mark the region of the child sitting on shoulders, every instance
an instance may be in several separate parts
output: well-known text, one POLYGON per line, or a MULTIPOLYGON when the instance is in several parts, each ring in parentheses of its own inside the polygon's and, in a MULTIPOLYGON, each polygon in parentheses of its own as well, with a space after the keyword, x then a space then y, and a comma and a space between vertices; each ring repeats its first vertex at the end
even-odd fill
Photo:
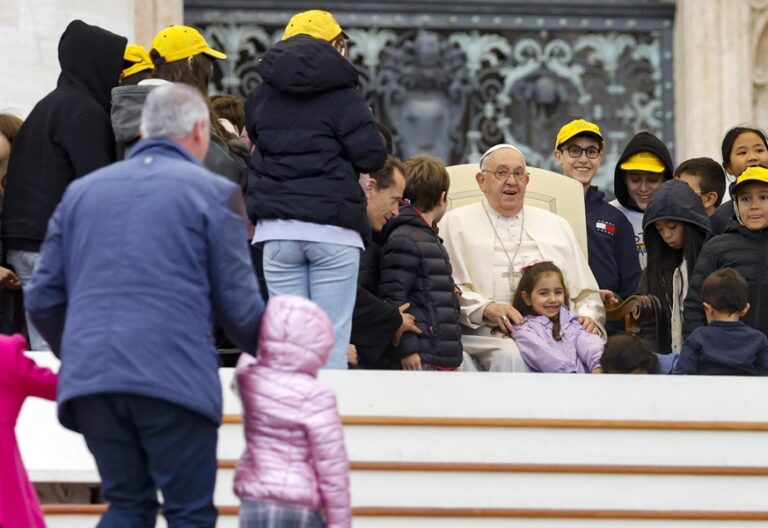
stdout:
POLYGON ((318 305, 302 297, 284 295, 271 298, 264 313, 257 358, 243 352, 236 368, 236 381, 243 405, 246 447, 235 472, 235 492, 242 501, 239 527, 244 528, 301 526, 307 528, 347 528, 351 526, 351 513, 349 487, 349 464, 345 447, 344 436, 334 393, 315 379, 319 370, 326 363, 334 343, 333 325, 328 317, 318 305))
POLYGON ((604 345, 600 337, 585 330, 579 320, 579 316, 568 309, 569 297, 561 270, 550 261, 537 261, 524 266, 521 271, 522 276, 515 292, 512 304, 525 318, 522 324, 514 327, 512 335, 526 364, 535 372, 595 373, 602 373, 600 361, 604 345))
POLYGON ((708 324, 693 331, 684 344, 675 374, 728 375, 768 375, 768 338, 765 334, 746 325, 740 320, 749 310, 747 281, 733 268, 722 268, 712 273, 705 279, 701 289, 701 296, 708 324))
POLYGON ((600 361, 604 374, 671 374, 679 358, 679 354, 672 353, 668 354, 661 354, 655 353, 651 342, 638 336, 622 334, 608 337, 600 361))

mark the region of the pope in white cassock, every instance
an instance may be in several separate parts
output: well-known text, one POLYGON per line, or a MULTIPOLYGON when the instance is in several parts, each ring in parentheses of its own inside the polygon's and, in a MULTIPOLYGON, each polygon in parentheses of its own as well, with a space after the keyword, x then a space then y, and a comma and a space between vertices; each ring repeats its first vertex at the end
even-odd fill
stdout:
POLYGON ((571 309, 582 316, 580 320, 587 330, 604 333, 605 312, 599 294, 598 286, 572 229, 566 220, 546 210, 524 205, 525 192, 529 177, 522 152, 512 145, 500 144, 489 149, 481 158, 476 179, 484 195, 483 201, 450 210, 440 223, 440 232, 452 264, 454 281, 462 289, 460 318, 465 359, 461 370, 512 371, 529 371, 510 335, 513 324, 520 324, 524 318, 511 304, 522 266, 535 259, 549 259, 562 270, 572 303, 571 309))

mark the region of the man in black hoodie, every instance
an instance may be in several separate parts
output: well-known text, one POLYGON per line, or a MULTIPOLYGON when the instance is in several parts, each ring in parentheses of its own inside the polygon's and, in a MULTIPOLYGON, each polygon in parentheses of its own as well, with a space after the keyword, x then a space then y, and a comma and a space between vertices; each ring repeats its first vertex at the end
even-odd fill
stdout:
MULTIPOLYGON (((48 223, 66 188, 73 180, 115 161, 114 137, 110 120, 110 91, 117 84, 124 65, 122 60, 128 39, 75 19, 67 26, 59 42, 58 50, 61 72, 55 89, 36 104, 17 135, 9 164, 2 212, 2 237, 8 260, 24 284, 31 278, 48 223)), ((34 350, 48 349, 47 344, 29 323, 30 347, 34 350)))

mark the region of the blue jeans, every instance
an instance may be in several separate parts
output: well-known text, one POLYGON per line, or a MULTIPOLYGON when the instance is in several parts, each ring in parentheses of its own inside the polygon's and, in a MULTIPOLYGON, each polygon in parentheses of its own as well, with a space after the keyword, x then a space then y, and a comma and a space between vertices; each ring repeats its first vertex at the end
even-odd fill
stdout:
MULTIPOLYGON (((20 279, 22 286, 26 286, 32 278, 40 256, 39 252, 26 251, 20 250, 8 250, 6 260, 13 267, 16 274, 20 279)), ((30 349, 36 351, 47 351, 51 348, 38 332, 26 314, 27 329, 30 349)))
POLYGON ((102 482, 102 495, 110 506, 98 524, 98 528, 151 528, 155 526, 159 506, 157 492, 161 490, 163 497, 163 514, 169 528, 210 528, 216 525, 217 513, 213 503, 213 496, 217 470, 216 453, 218 425, 203 415, 178 405, 160 399, 131 394, 103 393, 73 399, 68 404, 71 408, 77 430, 82 434, 96 462, 102 482))
POLYGON ((287 294, 305 297, 318 304, 326 313, 334 324, 335 340, 326 368, 339 369, 347 369, 347 349, 350 337, 352 317, 356 295, 360 250, 355 247, 326 243, 285 240, 265 241, 263 261, 264 273, 270 297, 287 294))

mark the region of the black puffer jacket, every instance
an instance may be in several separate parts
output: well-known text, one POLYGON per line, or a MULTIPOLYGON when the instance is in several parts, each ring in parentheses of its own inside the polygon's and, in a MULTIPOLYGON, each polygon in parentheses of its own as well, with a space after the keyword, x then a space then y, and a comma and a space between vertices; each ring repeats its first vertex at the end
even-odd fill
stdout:
POLYGON ((3 210, 2 233, 5 249, 38 251, 46 233, 48 221, 63 195, 66 188, 73 180, 115 161, 114 139, 109 114, 111 88, 116 86, 123 66, 123 58, 127 39, 95 26, 74 19, 67 27, 61 37, 58 48, 61 71, 56 88, 36 104, 15 138, 8 168, 3 210))
POLYGON ((455 292, 455 284, 452 278, 452 270, 448 255, 436 232, 413 206, 402 206, 398 217, 393 218, 386 224, 382 233, 386 240, 382 249, 381 276, 379 287, 379 297, 397 306, 407 302, 411 304, 410 310, 423 334, 417 335, 406 332, 396 350, 401 358, 415 352, 419 353, 423 362, 443 368, 456 368, 462 363, 462 347, 459 320, 459 304, 455 292))
POLYGON ((620 204, 629 209, 636 211, 640 210, 629 195, 625 179, 625 170, 621 168, 621 164, 631 156, 640 152, 650 152, 659 157, 665 166, 664 177, 664 181, 672 179, 674 167, 669 151, 664 143, 651 133, 643 131, 635 135, 628 143, 615 167, 614 180, 614 193, 620 204))
POLYGON ((362 95, 357 92, 358 74, 356 69, 327 42, 304 35, 298 35, 277 44, 265 53, 257 69, 264 81, 249 94, 246 106, 247 130, 254 144, 248 190, 248 215, 255 224, 260 219, 291 219, 338 226, 362 231, 366 224, 366 198, 358 183, 359 173, 373 172, 383 166, 387 153, 383 136, 377 130, 374 117, 362 95))
POLYGON ((704 246, 696 264, 685 301, 684 324, 683 332, 685 338, 695 329, 707 323, 701 300, 700 292, 703 281, 711 273, 719 268, 730 267, 742 274, 748 283, 750 309, 741 320, 749 326, 768 334, 768 230, 752 231, 742 225, 736 224, 728 227, 725 233, 711 238, 704 246))

